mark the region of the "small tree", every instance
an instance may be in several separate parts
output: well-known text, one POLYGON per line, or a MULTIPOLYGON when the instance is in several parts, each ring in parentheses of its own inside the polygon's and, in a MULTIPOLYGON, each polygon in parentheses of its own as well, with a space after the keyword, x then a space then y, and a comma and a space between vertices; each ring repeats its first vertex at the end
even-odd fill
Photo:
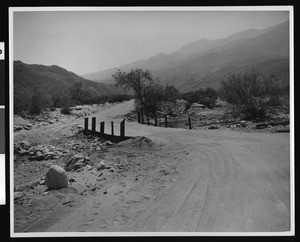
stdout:
POLYGON ((222 97, 230 104, 232 104, 235 111, 239 116, 246 119, 250 119, 257 120, 266 118, 270 109, 275 103, 278 98, 279 92, 280 90, 277 84, 277 77, 273 74, 266 76, 261 73, 254 70, 254 71, 240 75, 233 75, 229 77, 226 81, 222 81, 221 86, 220 92, 222 97))
POLYGON ((148 114, 152 113, 153 114, 157 111, 160 105, 163 100, 164 94, 164 88, 159 83, 159 79, 153 79, 153 77, 149 70, 136 69, 134 70, 132 69, 129 73, 119 70, 111 76, 116 80, 116 85, 126 90, 133 90, 135 98, 137 99, 139 103, 138 105, 144 108, 144 109, 148 114))

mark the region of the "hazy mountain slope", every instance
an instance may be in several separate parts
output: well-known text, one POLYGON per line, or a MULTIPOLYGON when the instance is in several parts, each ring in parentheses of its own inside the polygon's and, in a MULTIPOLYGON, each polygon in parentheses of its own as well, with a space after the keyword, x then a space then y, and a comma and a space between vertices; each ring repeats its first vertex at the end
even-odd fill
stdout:
POLYGON ((63 90, 73 86, 77 82, 81 82, 83 85, 82 89, 88 90, 91 94, 100 96, 112 94, 115 92, 113 88, 101 83, 96 82, 87 80, 81 77, 58 66, 52 65, 54 66, 34 65, 26 64, 20 61, 14 61, 14 89, 20 91, 25 88, 31 90, 38 88, 42 88, 51 95, 57 91, 55 90, 63 90))
POLYGON ((243 65, 239 65, 229 64, 213 72, 208 73, 199 80, 191 78, 187 79, 185 83, 178 83, 177 85, 181 90, 186 91, 190 91, 201 87, 202 88, 210 87, 213 88, 218 89, 222 80, 224 80, 231 75, 236 74, 241 74, 255 69, 260 71, 267 75, 271 73, 276 73, 279 79, 281 84, 285 86, 289 84, 289 58, 281 58, 283 59, 267 60, 243 65))
POLYGON ((224 39, 211 40, 207 39, 202 39, 198 41, 194 42, 193 42, 182 47, 176 51, 171 54, 179 54, 192 55, 206 51, 215 48, 222 46, 223 46, 234 41, 247 39, 256 37, 266 32, 266 30, 249 29, 244 31, 243 31, 232 35, 224 39))
POLYGON ((288 78, 288 67, 289 45, 289 24, 287 22, 262 30, 251 29, 234 34, 225 39, 211 40, 203 39, 186 45, 170 54, 159 54, 146 60, 142 60, 117 68, 91 74, 86 76, 93 80, 101 82, 112 83, 111 75, 118 69, 126 71, 136 68, 150 69, 154 75, 160 78, 162 82, 177 86, 182 90, 187 90, 195 86, 202 87, 218 87, 222 79, 226 78, 230 74, 244 72, 254 68, 259 70, 278 73, 281 78, 288 78), (285 68, 280 68, 280 62, 285 68))
MULTIPOLYGON (((230 74, 248 71, 254 68, 264 71, 262 62, 271 63, 270 61, 283 60, 285 66, 288 65, 289 47, 289 38, 287 26, 283 25, 280 27, 254 38, 241 41, 239 40, 228 45, 211 50, 205 53, 190 56, 180 63, 174 66, 171 66, 162 70, 154 70, 154 74, 159 76, 162 81, 184 89, 189 87, 191 83, 206 83, 206 86, 217 87, 222 79, 226 78, 230 74), (225 71, 222 75, 222 71, 231 69, 235 70, 229 73, 225 71), (214 76, 220 76, 220 78, 208 79, 208 78, 214 76), (214 71, 218 73, 218 75, 214 75, 214 71)), ((288 69, 281 69, 276 65, 272 65, 267 69, 271 72, 277 73, 282 77, 287 76, 288 69), (281 73, 283 71, 286 73, 281 73)))

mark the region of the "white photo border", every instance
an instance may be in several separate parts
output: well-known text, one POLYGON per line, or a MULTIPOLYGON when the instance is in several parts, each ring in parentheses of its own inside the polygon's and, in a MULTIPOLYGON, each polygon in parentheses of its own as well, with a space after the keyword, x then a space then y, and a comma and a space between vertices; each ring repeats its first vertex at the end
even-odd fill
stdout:
POLYGON ((9 103, 10 135, 10 167, 10 236, 15 238, 28 237, 111 237, 154 236, 152 237, 163 236, 222 236, 291 236, 295 235, 295 191, 294 148, 294 62, 294 10, 293 6, 287 5, 282 6, 226 6, 218 7, 214 6, 208 7, 10 7, 9 10, 9 103), (14 13, 19 12, 43 12, 46 11, 288 11, 289 15, 290 59, 290 132, 290 231, 280 232, 42 232, 14 233, 14 200, 13 196, 14 190, 14 176, 13 163, 14 153, 12 148, 14 140, 13 133, 13 74, 13 26, 14 28, 13 17, 14 13))

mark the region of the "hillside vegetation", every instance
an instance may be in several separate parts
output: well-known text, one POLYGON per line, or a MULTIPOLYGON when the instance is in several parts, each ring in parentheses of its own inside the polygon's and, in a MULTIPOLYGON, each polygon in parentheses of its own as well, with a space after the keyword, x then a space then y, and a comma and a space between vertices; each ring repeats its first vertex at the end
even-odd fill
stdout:
POLYGON ((108 101, 117 101, 130 99, 128 95, 123 94, 113 86, 95 82, 83 78, 58 66, 31 65, 18 61, 14 61, 14 112, 19 113, 25 111, 29 111, 33 113, 38 113, 46 108, 53 108, 60 107, 65 108, 66 113, 69 106, 80 104, 85 104, 100 103, 108 101))

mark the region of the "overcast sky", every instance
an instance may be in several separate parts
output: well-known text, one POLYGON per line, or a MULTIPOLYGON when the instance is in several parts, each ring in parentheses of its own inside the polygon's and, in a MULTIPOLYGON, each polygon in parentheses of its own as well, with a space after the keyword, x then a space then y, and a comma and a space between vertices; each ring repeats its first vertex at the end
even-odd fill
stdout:
POLYGON ((81 75, 120 66, 141 59, 146 59, 159 53, 169 53, 189 43, 203 38, 212 39, 224 38, 234 33, 251 28, 263 29, 288 20, 288 12, 279 11, 259 12, 248 11, 232 12, 185 11, 167 12, 132 12, 128 11, 116 12, 107 11, 95 12, 59 12, 14 12, 13 19, 13 43, 14 60, 20 60, 26 63, 33 64, 57 65, 81 75))

